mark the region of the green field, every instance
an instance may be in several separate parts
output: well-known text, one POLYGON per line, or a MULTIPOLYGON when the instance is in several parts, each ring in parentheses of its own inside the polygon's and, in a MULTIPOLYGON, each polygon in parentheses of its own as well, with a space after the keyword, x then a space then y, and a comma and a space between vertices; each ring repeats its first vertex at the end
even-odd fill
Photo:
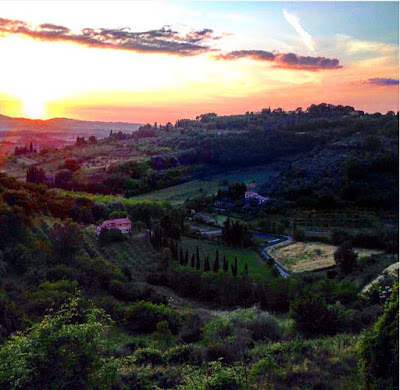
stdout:
POLYGON ((219 188, 224 188, 223 181, 226 179, 228 183, 243 182, 246 184, 253 182, 257 185, 266 181, 270 176, 275 174, 277 172, 269 165, 255 167, 232 171, 226 174, 219 174, 212 177, 212 179, 206 180, 195 180, 159 190, 133 197, 132 199, 146 199, 160 201, 167 201, 173 204, 180 204, 187 200, 203 195, 211 195, 216 193, 219 188))
POLYGON ((118 196, 112 195, 101 195, 84 192, 72 191, 63 190, 59 189, 54 189, 52 190, 64 196, 69 196, 73 198, 79 198, 83 197, 100 203, 106 203, 121 202, 127 205, 133 205, 151 203, 156 203, 163 207, 167 205, 163 202, 154 201, 148 198, 144 198, 140 199, 136 198, 126 198, 118 196))
MULTIPOLYGON (((248 263, 249 277, 255 281, 262 283, 272 278, 272 270, 258 254, 255 250, 245 250, 226 247, 221 241, 202 240, 198 240, 186 237, 182 237, 179 243, 182 247, 184 251, 187 249, 189 253, 189 258, 196 253, 196 247, 198 247, 201 260, 202 260, 207 256, 209 256, 211 269, 214 262, 217 249, 219 252, 220 269, 222 266, 223 255, 225 255, 230 264, 232 265, 236 256, 238 260, 238 275, 244 270, 246 262, 248 263)), ((231 274, 230 269, 228 274, 231 274)))

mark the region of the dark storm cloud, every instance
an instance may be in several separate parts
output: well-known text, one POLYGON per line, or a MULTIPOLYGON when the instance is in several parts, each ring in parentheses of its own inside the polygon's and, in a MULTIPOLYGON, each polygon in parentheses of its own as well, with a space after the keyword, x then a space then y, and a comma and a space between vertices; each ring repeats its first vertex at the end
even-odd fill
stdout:
POLYGON ((241 50, 239 51, 233 51, 226 54, 221 54, 216 56, 217 59, 228 60, 236 60, 242 58, 249 58, 258 61, 265 61, 272 62, 275 67, 282 68, 306 70, 318 71, 328 69, 338 69, 343 67, 339 64, 339 60, 335 58, 333 59, 322 57, 301 56, 294 53, 278 53, 260 50, 241 50))
POLYGON ((371 84, 383 86, 392 86, 399 85, 399 81, 398 79, 386 78, 372 78, 364 82, 364 84, 371 84))
POLYGON ((110 29, 102 28, 97 29, 87 28, 83 29, 78 33, 74 33, 67 27, 47 23, 34 27, 23 21, 6 19, 0 18, 0 36, 4 36, 10 34, 19 34, 31 37, 38 40, 49 41, 60 41, 73 42, 90 47, 118 49, 137 52, 160 53, 182 56, 191 56, 214 51, 216 50, 207 45, 209 41, 221 39, 221 37, 215 35, 213 30, 209 29, 196 30, 192 30, 184 34, 178 32, 167 26, 154 30, 139 32, 133 32, 127 28, 110 29))

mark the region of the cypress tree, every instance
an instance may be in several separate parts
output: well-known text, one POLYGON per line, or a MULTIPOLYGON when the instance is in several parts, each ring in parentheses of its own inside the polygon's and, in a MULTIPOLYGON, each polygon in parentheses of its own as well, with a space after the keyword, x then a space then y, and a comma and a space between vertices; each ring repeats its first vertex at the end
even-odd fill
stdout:
POLYGON ((180 249, 179 261, 180 265, 183 265, 184 263, 184 256, 182 246, 180 249))
POLYGON ((199 269, 200 267, 200 262, 199 249, 197 245, 196 250, 196 269, 199 269))
POLYGON ((199 256, 196 256, 196 270, 199 270, 200 268, 200 260, 199 256))
POLYGON ((245 266, 244 273, 247 277, 248 274, 248 263, 246 262, 245 266))
POLYGON ((189 261, 189 256, 188 251, 186 248, 184 263, 185 266, 187 266, 189 261))
POLYGON ((195 266, 195 256, 196 255, 192 254, 191 261, 191 267, 194 268, 195 266))
POLYGON ((206 265, 207 271, 205 272, 209 272, 210 270, 210 263, 208 255, 206 258, 206 265))
POLYGON ((227 261, 225 254, 224 256, 223 261, 223 269, 225 273, 228 272, 229 267, 228 263, 228 259, 227 261))
POLYGON ((213 267, 213 271, 214 273, 218 273, 219 269, 219 262, 218 249, 217 251, 217 255, 215 259, 213 267))
POLYGON ((237 275, 237 259, 235 256, 235 260, 234 264, 231 265, 232 275, 236 277, 237 275))

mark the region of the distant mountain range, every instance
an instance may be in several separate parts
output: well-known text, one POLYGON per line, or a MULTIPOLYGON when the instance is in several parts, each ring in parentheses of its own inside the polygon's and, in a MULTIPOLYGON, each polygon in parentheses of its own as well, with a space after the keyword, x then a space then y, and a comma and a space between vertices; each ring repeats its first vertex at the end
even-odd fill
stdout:
POLYGON ((47 120, 43 120, 23 118, 17 118, 6 116, 0 114, 0 132, 4 131, 33 132, 52 132, 83 133, 110 132, 111 129, 114 132, 122 131, 123 132, 131 132, 136 130, 143 124, 137 123, 115 122, 88 121, 63 118, 55 118, 47 120))

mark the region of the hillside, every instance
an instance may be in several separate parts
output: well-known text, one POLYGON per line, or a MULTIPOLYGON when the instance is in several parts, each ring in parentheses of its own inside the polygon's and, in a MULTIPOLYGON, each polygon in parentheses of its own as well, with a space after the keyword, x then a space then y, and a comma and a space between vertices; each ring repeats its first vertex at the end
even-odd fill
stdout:
POLYGON ((384 270, 398 262, 397 173, 393 167, 398 160, 396 115, 344 117, 341 113, 322 118, 309 114, 258 113, 224 118, 213 128, 218 117, 176 126, 144 126, 134 133, 117 132, 103 140, 78 138, 72 147, 8 155, 3 168, 22 180, 0 172, 0 362, 0 387, 6 389, 53 389, 61 380, 65 388, 117 390, 130 389, 230 390, 283 389, 356 389, 370 380, 370 375, 385 388, 396 382, 396 305, 398 301, 397 275, 389 274, 377 278, 384 270), (94 227, 107 219, 129 218, 132 222, 131 234, 105 229, 96 237, 94 227), (289 235, 290 246, 269 252, 293 271, 282 277, 272 257, 261 256, 261 249, 283 238, 289 235), (242 199, 248 187, 272 196, 262 205, 242 199), (385 363, 383 372, 374 370, 376 356, 385 363), (55 175, 54 183, 45 181, 47 172, 55 175), (376 340, 384 340, 384 356, 376 340), (246 119, 242 128, 229 128, 246 119), (265 127, 254 130, 255 123, 265 127), (347 187, 362 190, 341 190, 347 187))
POLYGON ((64 118, 54 118, 46 120, 23 118, 18 118, 6 116, 0 114, 0 135, 6 135, 1 133, 6 131, 23 132, 72 132, 77 134, 84 133, 94 133, 97 131, 106 131, 109 133, 111 129, 116 132, 120 131, 129 132, 137 130, 141 124, 139 123, 113 122, 88 121, 64 118))

